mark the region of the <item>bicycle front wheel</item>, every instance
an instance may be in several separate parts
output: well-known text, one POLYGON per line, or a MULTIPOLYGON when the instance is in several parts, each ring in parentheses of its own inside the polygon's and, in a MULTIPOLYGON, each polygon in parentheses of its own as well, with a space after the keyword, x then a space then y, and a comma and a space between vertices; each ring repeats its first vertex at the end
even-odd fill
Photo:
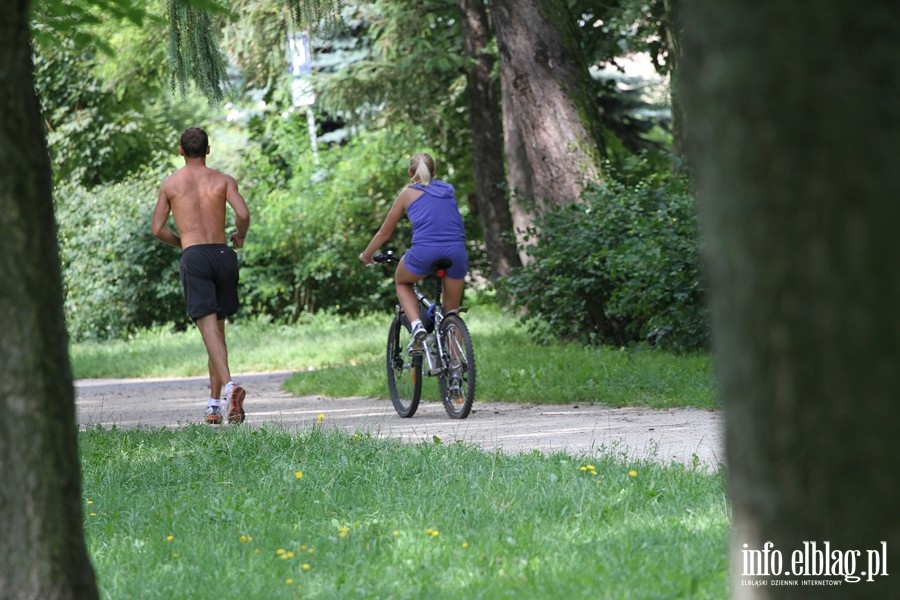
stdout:
POLYGON ((421 395, 422 379, 422 354, 410 355, 407 351, 407 347, 411 339, 410 333, 401 321, 399 314, 393 321, 390 328, 388 337, 386 359, 388 385, 392 402, 398 414, 403 418, 413 417, 418 407, 421 395))
POLYGON ((466 325, 458 315, 450 315, 443 320, 441 327, 442 342, 445 354, 445 370, 439 377, 440 394, 446 411, 451 418, 462 419, 469 415, 475 398, 476 382, 476 369, 473 343, 466 325))

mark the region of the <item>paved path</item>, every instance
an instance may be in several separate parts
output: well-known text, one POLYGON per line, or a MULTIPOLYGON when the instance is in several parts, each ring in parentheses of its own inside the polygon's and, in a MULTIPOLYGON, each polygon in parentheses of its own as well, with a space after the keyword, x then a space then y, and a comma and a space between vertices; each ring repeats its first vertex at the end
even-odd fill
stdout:
MULTIPOLYGON (((389 399, 304 397, 291 396, 281 388, 289 372, 243 375, 240 380, 249 393, 245 406, 249 425, 274 424, 294 431, 312 427, 320 414, 325 414, 324 424, 384 436, 398 437, 411 442, 431 440, 436 436, 446 443, 461 440, 492 450, 511 452, 538 450, 546 452, 560 451, 577 456, 610 452, 633 458, 655 458, 665 463, 676 461, 691 464, 696 458, 709 468, 725 462, 721 413, 717 411, 686 409, 611 408, 600 404, 524 405, 476 402, 470 416, 464 420, 453 420, 447 417, 440 403, 423 402, 414 417, 405 420, 396 414, 389 399)), ((78 421, 84 427, 95 425, 173 427, 202 421, 209 379, 198 377, 181 379, 81 380, 76 382, 76 401, 78 421)))

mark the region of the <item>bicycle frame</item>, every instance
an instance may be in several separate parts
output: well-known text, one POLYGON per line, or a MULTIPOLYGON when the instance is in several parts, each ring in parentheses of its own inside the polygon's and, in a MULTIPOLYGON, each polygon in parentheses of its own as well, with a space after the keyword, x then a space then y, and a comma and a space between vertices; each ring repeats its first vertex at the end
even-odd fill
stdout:
MULTIPOLYGON (((445 270, 451 265, 448 259, 432 264, 432 272, 436 277, 432 299, 426 294, 427 286, 422 279, 411 285, 417 304, 417 315, 407 315, 399 304, 395 305, 395 315, 389 331, 387 350, 387 376, 392 401, 400 417, 411 417, 417 409, 421 393, 421 376, 437 377, 442 404, 450 418, 466 418, 471 410, 476 390, 476 369, 472 340, 464 321, 459 314, 467 311, 462 307, 450 315, 445 315, 442 299, 445 270), (399 337, 403 328, 411 336, 411 317, 421 319, 428 332, 421 347, 402 346, 399 342, 399 337)), ((395 264, 399 262, 392 252, 373 256, 376 263, 395 264)))
MULTIPOLYGON (((433 302, 420 290, 417 284, 413 284, 413 290, 420 305, 424 306, 427 313, 433 306, 434 324, 434 330, 426 337, 424 354, 428 365, 427 376, 437 376, 446 370, 448 360, 443 347, 443 336, 437 334, 441 331, 441 325, 443 321, 443 308, 441 303, 442 283, 442 276, 437 274, 435 301, 433 302), (430 347, 433 343, 436 348, 437 357, 430 347), (439 356, 441 364, 436 367, 435 363, 439 356)), ((403 312, 398 304, 398 311, 403 312)))
MULTIPOLYGON (((422 291, 422 285, 427 279, 423 279, 413 285, 413 291, 420 306, 424 306, 426 311, 434 307, 434 329, 426 338, 424 355, 428 365, 428 370, 424 374, 428 376, 439 376, 448 370, 449 358, 443 343, 442 336, 437 334, 441 331, 444 314, 441 298, 443 290, 444 268, 438 268, 432 273, 435 277, 433 301, 422 291), (436 351, 432 352, 431 347, 433 343, 436 351)), ((396 264, 398 260, 390 251, 380 256, 378 262, 396 264)), ((410 316, 405 314, 401 306, 397 304, 395 309, 398 316, 405 317, 405 323, 408 328, 411 321, 410 316)), ((466 308, 460 308, 457 312, 461 313, 466 312, 466 308)))

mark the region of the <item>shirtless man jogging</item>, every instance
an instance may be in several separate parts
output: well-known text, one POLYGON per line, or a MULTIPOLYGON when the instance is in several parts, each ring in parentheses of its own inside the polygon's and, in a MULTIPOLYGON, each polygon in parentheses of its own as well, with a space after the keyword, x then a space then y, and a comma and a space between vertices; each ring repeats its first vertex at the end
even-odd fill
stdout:
POLYGON ((181 135, 180 150, 186 165, 170 176, 161 185, 152 218, 151 234, 159 240, 182 249, 180 274, 189 316, 195 321, 207 350, 210 381, 210 393, 205 421, 210 424, 221 424, 223 417, 220 395, 223 387, 228 423, 242 423, 245 417, 243 406, 246 391, 231 379, 225 335, 225 321, 227 316, 235 314, 238 308, 238 264, 236 252, 226 245, 226 202, 235 212, 235 232, 229 237, 235 249, 242 248, 249 225, 250 213, 234 178, 206 166, 206 156, 210 150, 206 132, 198 128, 189 128, 181 135), (173 216, 179 235, 172 231, 167 225, 170 212, 173 216))

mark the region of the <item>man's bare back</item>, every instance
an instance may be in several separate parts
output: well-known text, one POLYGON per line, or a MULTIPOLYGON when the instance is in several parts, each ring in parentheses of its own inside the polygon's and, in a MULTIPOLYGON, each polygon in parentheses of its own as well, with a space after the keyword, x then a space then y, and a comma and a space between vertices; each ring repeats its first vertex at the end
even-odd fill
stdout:
POLYGON ((249 211, 234 178, 206 166, 205 157, 193 158, 184 157, 187 164, 165 180, 160 189, 152 220, 152 234, 160 240, 183 249, 198 244, 225 243, 226 201, 235 212, 235 224, 237 232, 230 237, 234 247, 241 248, 249 223, 249 211), (166 223, 170 211, 173 216, 180 236, 168 229, 166 223))

